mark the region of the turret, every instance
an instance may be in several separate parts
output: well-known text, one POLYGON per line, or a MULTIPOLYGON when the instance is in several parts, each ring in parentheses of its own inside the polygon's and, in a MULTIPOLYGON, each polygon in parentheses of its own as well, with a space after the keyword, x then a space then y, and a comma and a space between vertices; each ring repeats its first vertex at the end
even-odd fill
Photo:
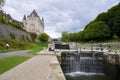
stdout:
POLYGON ((23 20, 26 20, 26 15, 24 15, 23 20))
POLYGON ((42 16, 42 21, 44 25, 44 18, 42 16))
POLYGON ((44 30, 44 18, 42 17, 43 28, 44 30))
POLYGON ((24 15, 23 20, 22 20, 24 28, 26 28, 27 24, 26 23, 27 18, 26 20, 26 15, 24 15))

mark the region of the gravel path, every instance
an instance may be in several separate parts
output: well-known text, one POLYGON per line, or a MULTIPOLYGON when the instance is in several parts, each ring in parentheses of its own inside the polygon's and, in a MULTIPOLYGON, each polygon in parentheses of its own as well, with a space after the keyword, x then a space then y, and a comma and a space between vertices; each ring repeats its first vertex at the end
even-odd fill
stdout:
POLYGON ((30 50, 24 50, 22 51, 18 51, 5 53, 0 53, 0 58, 2 58, 12 56, 24 56, 33 57, 34 55, 26 53, 30 50))

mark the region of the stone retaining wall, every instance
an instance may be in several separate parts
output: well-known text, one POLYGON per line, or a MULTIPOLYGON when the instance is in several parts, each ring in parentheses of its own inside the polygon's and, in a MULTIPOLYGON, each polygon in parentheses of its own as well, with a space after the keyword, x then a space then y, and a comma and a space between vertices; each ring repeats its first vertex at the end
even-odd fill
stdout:
POLYGON ((30 37, 29 33, 26 32, 22 30, 20 30, 16 28, 9 25, 4 24, 0 24, 0 38, 14 39, 16 40, 27 41, 32 41, 31 37, 30 37))

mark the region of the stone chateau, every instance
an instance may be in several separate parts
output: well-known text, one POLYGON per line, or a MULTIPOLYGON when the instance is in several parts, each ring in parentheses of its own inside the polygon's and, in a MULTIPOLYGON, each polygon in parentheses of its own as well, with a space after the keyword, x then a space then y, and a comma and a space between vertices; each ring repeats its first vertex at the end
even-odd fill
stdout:
POLYGON ((12 18, 10 14, 5 14, 7 13, 2 12, 4 18, 7 18, 10 22, 14 22, 20 24, 22 27, 23 25, 23 27, 27 32, 36 33, 37 35, 41 35, 39 34, 44 33, 44 19, 39 17, 36 11, 34 9, 31 14, 26 16, 25 14, 22 21, 22 22, 16 20, 12 18))
POLYGON ((38 35, 42 33, 44 33, 44 19, 42 18, 41 20, 40 18, 35 10, 33 10, 33 12, 29 15, 28 16, 24 15, 23 20, 22 22, 24 27, 27 32, 37 33, 36 34, 38 35))

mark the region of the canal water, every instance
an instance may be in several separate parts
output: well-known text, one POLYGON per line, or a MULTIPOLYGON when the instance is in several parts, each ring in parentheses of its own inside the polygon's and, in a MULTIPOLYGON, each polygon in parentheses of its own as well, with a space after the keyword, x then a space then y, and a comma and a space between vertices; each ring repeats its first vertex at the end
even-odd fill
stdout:
POLYGON ((61 66, 67 80, 108 80, 107 78, 104 74, 103 63, 103 53, 99 52, 100 53, 92 52, 87 53, 89 52, 83 52, 79 53, 75 52, 62 52, 61 55, 61 66))

